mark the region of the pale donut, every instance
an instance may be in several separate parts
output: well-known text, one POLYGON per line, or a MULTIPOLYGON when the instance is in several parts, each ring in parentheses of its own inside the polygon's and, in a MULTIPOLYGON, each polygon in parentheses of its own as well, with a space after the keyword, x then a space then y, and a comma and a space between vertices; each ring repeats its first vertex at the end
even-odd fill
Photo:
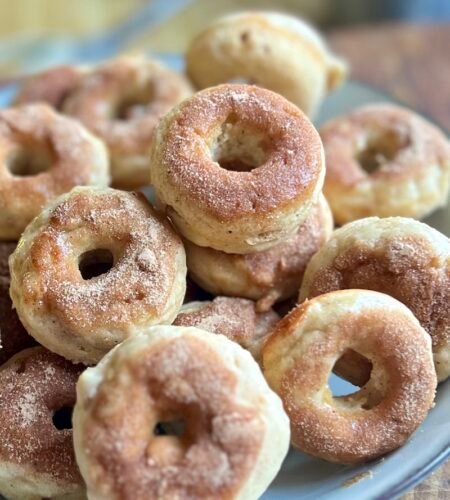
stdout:
POLYGON ((442 381, 450 375, 450 242, 447 237, 427 225, 411 219, 396 217, 387 219, 369 218, 350 223, 335 231, 331 238, 311 260, 306 270, 300 293, 300 301, 331 291, 350 288, 370 289, 388 294, 405 304, 414 314, 431 337, 438 380, 442 381))
POLYGON ((174 322, 174 326, 190 326, 199 328, 212 333, 221 334, 236 342, 249 351, 258 362, 260 355, 260 350, 263 342, 280 318, 272 309, 261 313, 257 312, 253 301, 241 298, 227 297, 217 297, 210 301, 198 301, 184 304, 174 322))
POLYGON ((10 259, 11 277, 11 296, 19 317, 29 333, 49 349, 71 360, 88 364, 95 363, 114 346, 143 327, 155 324, 172 322, 182 304, 186 283, 185 252, 181 241, 167 221, 157 214, 142 195, 109 189, 78 188, 54 201, 28 226, 10 259), (91 272, 94 262, 103 267, 102 272, 91 272))
POLYGON ((152 163, 151 180, 160 201, 175 225, 186 238, 197 244, 232 253, 248 253, 268 249, 292 235, 306 218, 313 203, 317 201, 322 186, 325 169, 323 151, 319 135, 305 115, 282 97, 268 90, 248 85, 227 84, 202 91, 189 98, 165 116, 156 132, 152 149, 152 163))
POLYGON ((74 438, 76 457, 86 483, 90 500, 219 499, 253 500, 260 497, 277 473, 288 450, 289 442, 289 423, 278 397, 269 388, 258 366, 249 353, 222 335, 215 335, 196 328, 167 326, 155 326, 121 344, 102 360, 97 367, 86 370, 80 378, 77 387, 77 402, 74 412, 74 438), (179 432, 156 433, 160 424, 165 429, 178 426, 179 432))
POLYGON ((302 20, 283 14, 272 12, 246 12, 227 16, 213 22, 191 42, 186 55, 188 74, 198 87, 203 88, 238 79, 243 79, 274 91, 284 96, 309 115, 313 114, 326 94, 340 84, 345 77, 346 67, 344 63, 329 52, 322 38, 316 30, 302 20))
POLYGON ((300 305, 281 321, 262 348, 262 361, 264 373, 270 385, 281 397, 291 422, 292 444, 304 452, 333 462, 354 463, 369 461, 396 449, 404 443, 424 420, 433 403, 437 381, 433 363, 430 338, 410 311, 404 305, 387 295, 365 290, 346 290, 326 294, 300 305), (335 362, 349 349, 356 351, 371 361, 373 366, 369 381, 356 393, 334 398, 328 386, 328 379, 335 362))
POLYGON ((12 500, 40 500, 44 498, 82 498, 84 486, 74 456, 71 425, 62 418, 61 423, 53 419, 59 410, 67 409, 67 420, 76 398, 75 385, 83 367, 71 363, 41 347, 35 347, 18 353, 0 368, 0 494, 12 500))
POLYGON ((189 273, 192 279, 203 288, 213 294, 220 294, 247 298, 257 300, 257 308, 261 311, 268 310, 274 303, 288 298, 296 293, 302 280, 303 274, 310 259, 329 238, 333 229, 333 221, 330 209, 324 197, 320 196, 319 200, 312 208, 306 220, 298 229, 295 235, 283 242, 268 250, 245 255, 224 253, 210 248, 200 247, 186 240, 185 245, 189 273))
POLYGON ((58 114, 46 105, 31 104, 15 108, 0 110, 0 239, 14 240, 19 238, 26 225, 38 214, 46 203, 78 185, 90 185, 107 186, 109 182, 109 171, 107 154, 103 144, 79 124, 73 120, 58 114))
POLYGON ((63 108, 65 113, 77 119, 104 141, 110 153, 113 184, 117 187, 132 189, 149 183, 149 163, 148 154, 155 128, 161 117, 182 100, 192 93, 189 83, 181 76, 157 62, 141 57, 123 56, 104 63, 88 71, 65 100, 63 108))
POLYGON ((59 65, 39 73, 29 75, 22 81, 12 104, 17 105, 42 102, 49 105, 56 110, 61 111, 65 100, 76 87, 85 73, 85 69, 79 66, 63 65, 59 65))
POLYGON ((325 150, 327 168, 324 192, 330 204, 337 223, 342 224, 357 219, 369 216, 403 216, 417 218, 422 218, 437 208, 446 205, 450 186, 450 144, 444 134, 432 124, 412 111, 390 104, 377 104, 360 108, 353 112, 333 120, 325 125, 320 131, 325 150))

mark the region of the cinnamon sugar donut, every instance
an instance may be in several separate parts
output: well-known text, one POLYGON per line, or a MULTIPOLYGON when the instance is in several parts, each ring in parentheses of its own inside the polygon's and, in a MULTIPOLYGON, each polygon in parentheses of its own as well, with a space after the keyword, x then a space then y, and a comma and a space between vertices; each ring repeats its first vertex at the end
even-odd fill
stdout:
POLYGON ((35 347, 18 353, 0 368, 0 493, 9 499, 26 500, 39 500, 43 498, 80 498, 84 490, 84 485, 76 464, 73 447, 70 413, 76 399, 75 384, 83 368, 79 365, 75 365, 41 347, 35 347))
POLYGON ((74 412, 74 440, 76 457, 87 486, 89 498, 99 500, 188 499, 256 499, 264 492, 280 468, 289 446, 289 423, 278 397, 269 388, 258 366, 249 353, 222 335, 214 335, 195 328, 167 326, 156 326, 123 343, 106 356, 97 367, 86 370, 77 384, 77 402, 74 412))
POLYGON ((320 137, 306 116, 293 105, 280 96, 262 88, 247 85, 227 84, 201 91, 174 108, 162 121, 156 132, 152 149, 152 164, 151 179, 158 197, 173 222, 184 236, 196 244, 232 253, 248 253, 268 249, 292 235, 306 218, 313 203, 317 201, 322 186, 325 167, 320 137))
POLYGON ((27 227, 16 250, 10 259, 11 277, 11 296, 20 318, 30 334, 47 348, 71 360, 88 364, 97 362, 106 352, 142 327, 157 323, 170 323, 175 317, 182 303, 185 290, 186 274, 185 255, 182 243, 168 222, 156 213, 142 195, 109 189, 78 188, 61 197, 51 204, 27 227))
POLYGON ((200 301, 184 304, 174 322, 174 326, 190 326, 199 328, 212 333, 221 334, 239 344, 250 352, 256 360, 259 360, 260 349, 263 341, 271 331, 280 318, 272 309, 258 314, 254 302, 245 299, 230 297, 217 297, 210 301, 200 301))
MULTIPOLYGON (((397 217, 384 219, 368 218, 350 223, 334 232, 331 238, 311 260, 306 270, 300 293, 300 301, 328 292, 341 289, 358 288, 378 291, 390 295, 406 305, 414 314, 431 337, 438 380, 442 381, 450 375, 450 242, 447 237, 427 225, 411 219, 397 217)), ((340 364, 339 375, 344 375, 343 364, 340 364)), ((361 365, 362 378, 366 372, 364 365, 361 365)), ((356 375, 353 368, 353 380, 356 375)), ((364 377, 359 382, 364 384, 364 377)))
POLYGON ((109 183, 108 161, 105 149, 102 143, 75 121, 60 115, 47 106, 35 104, 0 110, 0 239, 12 240, 18 239, 26 226, 41 210, 46 203, 78 185, 92 185, 105 186, 109 183))
POLYGON ((283 14, 272 12, 245 12, 227 16, 213 22, 191 42, 187 54, 187 72, 197 86, 203 88, 238 79, 243 79, 279 93, 301 108, 306 114, 313 114, 325 95, 340 84, 345 79, 346 67, 342 61, 330 53, 318 32, 302 20, 283 14))
POLYGON ((148 154, 154 130, 161 117, 175 105, 192 93, 189 83, 181 76, 157 62, 140 57, 127 56, 108 61, 86 73, 64 102, 63 111, 80 121, 106 143, 110 153, 113 182, 116 187, 132 189, 149 183, 149 163, 148 154))
POLYGON ((324 192, 331 206, 336 221, 340 224, 368 216, 401 216, 422 218, 437 208, 446 205, 450 186, 450 144, 445 135, 432 124, 412 111, 390 104, 377 104, 363 107, 327 123, 320 131, 325 150, 327 168, 324 192))
POLYGON ((372 460, 401 446, 424 420, 433 403, 437 381, 433 363, 430 338, 410 311, 402 304, 389 296, 375 292, 360 290, 346 290, 326 294, 300 305, 281 321, 262 348, 262 360, 264 373, 270 385, 281 397, 291 422, 292 444, 304 452, 330 461, 342 463, 356 463, 372 460), (333 365, 350 348, 371 361, 373 366, 369 381, 356 393, 338 397, 333 396, 327 384, 333 365))
POLYGON ((300 226, 295 234, 285 241, 268 250, 245 255, 229 254, 208 248, 198 246, 190 242, 185 241, 188 268, 190 276, 204 289, 214 294, 222 294, 253 299, 258 301, 257 308, 261 311, 268 310, 274 303, 288 298, 295 294, 299 287, 306 267, 310 259, 329 238, 333 228, 333 221, 330 209, 324 197, 320 196, 319 200, 312 208, 305 222, 300 226))
POLYGON ((3 364, 15 354, 26 348, 36 345, 34 340, 25 330, 13 308, 11 299, 9 295, 10 279, 8 260, 9 256, 16 249, 16 244, 12 242, 0 242, 0 366, 3 364))
POLYGON ((79 83, 85 71, 82 67, 67 65, 60 65, 39 73, 30 75, 26 77, 20 86, 18 92, 15 97, 13 104, 17 105, 41 102, 49 105, 56 110, 61 111, 65 100, 76 87, 79 83))

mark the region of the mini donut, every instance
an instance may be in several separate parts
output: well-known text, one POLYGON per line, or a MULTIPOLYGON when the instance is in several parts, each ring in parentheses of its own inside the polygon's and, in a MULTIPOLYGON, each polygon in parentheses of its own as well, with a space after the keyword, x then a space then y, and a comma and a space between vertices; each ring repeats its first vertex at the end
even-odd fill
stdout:
POLYGON ((41 102, 49 105, 56 110, 61 111, 65 100, 76 87, 79 83, 85 71, 81 67, 68 65, 60 65, 39 73, 30 75, 22 82, 14 99, 13 104, 18 105, 41 102))
POLYGON ((243 79, 279 93, 298 106, 309 115, 314 113, 325 95, 339 85, 345 79, 346 65, 339 59, 330 53, 319 33, 304 21, 287 15, 273 12, 246 12, 227 16, 213 22, 191 42, 187 52, 187 72, 199 89, 238 79, 243 79))
MULTIPOLYGON (((450 242, 448 238, 434 229, 415 220, 400 217, 380 219, 375 217, 352 222, 335 231, 331 238, 311 260, 306 269, 299 297, 299 301, 339 289, 357 288, 373 290, 391 295, 409 308, 431 336, 435 363, 439 382, 450 376, 450 242)), ((361 366, 362 378, 366 370, 361 366)), ((343 376, 342 365, 339 374, 343 376)), ((364 384, 364 377, 359 382, 364 384)))
POLYGON ((360 108, 353 112, 333 120, 324 125, 320 131, 325 150, 327 167, 324 193, 331 206, 336 222, 342 224, 361 218, 371 216, 389 217, 396 216, 423 218, 437 208, 446 205, 450 186, 450 144, 445 135, 432 124, 412 111, 390 104, 376 104, 360 108))
POLYGON ((271 331, 280 318, 272 309, 258 314, 254 302, 246 299, 230 297, 217 297, 210 301, 201 301, 184 304, 174 322, 174 326, 190 326, 199 328, 209 332, 223 335, 250 351, 254 358, 258 361, 261 346, 263 341, 271 331))
POLYGON ((16 243, 10 242, 0 242, 0 365, 2 365, 15 354, 26 348, 36 345, 35 341, 25 330, 13 308, 11 299, 9 295, 10 279, 8 261, 10 254, 16 249, 16 243))
POLYGON ((177 104, 192 93, 190 86, 182 76, 154 61, 139 57, 128 56, 111 60, 89 71, 64 101, 63 109, 65 113, 77 119, 104 141, 109 149, 113 182, 116 187, 132 189, 149 183, 149 162, 148 153, 155 128, 162 116, 177 104))
POLYGON ((80 498, 84 490, 84 484, 79 472, 74 455, 71 424, 69 415, 75 403, 76 396, 75 385, 83 368, 79 365, 75 365, 41 347, 35 347, 18 353, 0 368, 0 494, 12 500, 39 500, 43 498, 80 498))
POLYGON ((109 184, 108 158, 103 144, 79 124, 69 118, 59 115, 46 105, 35 104, 0 110, 0 240, 17 240, 26 226, 41 210, 46 203, 78 185, 92 185, 105 186, 109 184))
POLYGON ((202 288, 214 294, 222 294, 258 300, 257 307, 259 311, 268 310, 274 303, 288 298, 296 293, 302 280, 303 274, 310 259, 329 238, 333 229, 333 221, 330 209, 324 197, 320 196, 319 200, 312 208, 305 222, 300 226, 295 234, 285 241, 270 249, 260 252, 245 255, 229 254, 208 248, 198 246, 185 240, 185 245, 189 274, 202 288))
POLYGON ((281 321, 262 348, 262 360, 264 373, 271 387, 280 395, 291 422, 292 444, 301 451, 329 461, 341 463, 357 463, 372 460, 400 447, 422 423, 433 403, 437 381, 433 363, 430 338, 407 307, 387 295, 365 290, 344 290, 325 294, 300 305, 281 321), (328 378, 335 363, 349 348, 367 358, 373 365, 369 381, 357 392, 346 396, 333 396, 328 386, 328 378))
POLYGON ((268 90, 248 85, 227 84, 201 91, 182 103, 165 116, 155 134, 152 150, 152 163, 151 179, 161 204, 183 236, 200 246, 205 246, 230 253, 249 253, 268 249, 292 235, 306 218, 313 203, 317 201, 322 186, 325 168, 323 153, 320 137, 307 117, 297 108, 282 97, 268 90))
POLYGON ((277 473, 289 447, 289 422, 277 395, 270 390, 258 366, 248 352, 222 335, 214 335, 196 328, 167 326, 155 326, 121 344, 102 360, 97 367, 86 370, 80 378, 77 387, 77 403, 74 410, 74 442, 77 461, 87 485, 89 498, 99 500, 189 499, 257 499, 263 493, 277 473))
POLYGON ((173 322, 183 301, 186 278, 185 252, 181 241, 167 221, 155 212, 143 195, 106 188, 78 188, 59 198, 51 204, 28 226, 10 259, 11 277, 11 296, 19 317, 29 333, 42 345, 72 361, 88 364, 95 363, 114 346, 135 333, 138 328, 154 324, 173 322))

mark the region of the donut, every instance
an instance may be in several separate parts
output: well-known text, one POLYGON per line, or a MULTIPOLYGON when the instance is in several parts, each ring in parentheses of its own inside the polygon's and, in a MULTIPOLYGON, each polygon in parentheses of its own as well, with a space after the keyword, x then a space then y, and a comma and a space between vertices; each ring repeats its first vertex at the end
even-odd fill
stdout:
POLYGON ((74 411, 74 439, 76 458, 87 485, 89 498, 100 500, 182 499, 258 499, 275 476, 288 450, 290 433, 288 419, 276 394, 270 390, 258 366, 248 352, 222 335, 216 335, 191 327, 155 326, 124 342, 105 357, 97 367, 86 370, 77 383, 77 401, 74 411))
POLYGON ((336 222, 342 224, 361 218, 372 216, 388 217, 399 216, 423 218, 437 208, 446 205, 450 186, 450 143, 443 133, 432 124, 412 111, 392 104, 376 104, 360 108, 353 112, 333 120, 324 125, 320 131, 325 151, 327 168, 324 193, 331 206, 336 222))
POLYGON ((35 341, 25 330, 12 306, 12 303, 9 295, 10 279, 8 260, 11 253, 15 250, 16 244, 12 242, 0 242, 0 366, 2 365, 15 354, 26 348, 36 345, 35 341))
POLYGON ((273 12, 246 12, 227 16, 213 22, 192 41, 188 49, 186 59, 188 74, 199 89, 235 80, 244 80, 272 90, 284 96, 309 115, 313 114, 326 94, 341 84, 345 78, 346 68, 344 62, 330 53, 319 33, 304 21, 287 15, 273 12))
POLYGON ((278 321, 280 316, 272 310, 260 313, 256 311, 254 302, 246 299, 230 297, 217 297, 210 301, 200 301, 184 304, 174 322, 174 326, 192 326, 209 332, 223 335, 250 351, 254 358, 258 360, 262 343, 278 321))
POLYGON ((61 111, 65 100, 76 87, 79 83, 85 71, 81 67, 68 65, 59 65, 39 73, 27 76, 20 85, 13 102, 14 106, 25 104, 35 103, 39 102, 48 104, 57 111, 61 111))
POLYGON ((71 363, 41 347, 34 347, 18 353, 0 368, 0 494, 12 500, 38 500, 45 498, 80 497, 85 488, 76 463, 73 449, 70 413, 75 403, 76 393, 75 388, 78 377, 82 371, 82 367, 71 363))
MULTIPOLYGON (((397 217, 381 219, 374 217, 352 222, 335 231, 331 238, 311 260, 306 269, 300 293, 299 301, 325 293, 341 289, 357 288, 377 291, 390 295, 404 304, 412 311, 423 327, 431 336, 438 380, 442 381, 450 375, 450 242, 447 237, 425 224, 412 219, 397 217)), ((362 367, 363 374, 367 371, 362 367)))
POLYGON ((53 202, 28 226, 10 259, 11 279, 11 297, 20 319, 29 333, 42 345, 70 360, 87 364, 95 363, 114 346, 144 326, 172 322, 182 304, 185 291, 186 273, 185 254, 182 242, 165 219, 157 214, 142 194, 130 193, 107 188, 85 188, 75 189, 53 202))
POLYGON ((58 114, 46 105, 38 104, 32 104, 14 108, 0 110, 0 240, 17 240, 27 225, 41 210, 45 204, 77 185, 95 185, 103 187, 109 184, 108 161, 106 151, 102 143, 75 121, 58 114))
POLYGON ((433 404, 437 380, 433 364, 430 338, 408 308, 388 295, 364 290, 344 290, 324 294, 300 305, 281 321, 264 345, 262 351, 262 361, 264 373, 270 385, 280 396, 290 420, 293 446, 308 454, 333 462, 352 464, 372 460, 400 447, 422 423, 433 404), (348 349, 358 352, 373 364, 370 379, 355 393, 345 396, 333 396, 327 384, 333 365, 348 349))
POLYGON ((306 266, 311 258, 327 240, 330 236, 333 228, 333 221, 330 208, 322 195, 312 208, 305 222, 300 226, 295 234, 285 241, 268 250, 245 255, 239 254, 229 254, 212 249, 198 246, 188 241, 185 242, 188 269, 191 278, 203 288, 213 294, 221 294, 247 298, 257 300, 257 307, 259 311, 268 310, 276 302, 289 298, 297 292, 306 266))
POLYGON ((176 104, 192 93, 189 83, 180 75, 170 70, 157 62, 140 57, 127 56, 111 60, 87 72, 76 87, 64 101, 63 111, 78 120, 105 142, 110 153, 113 184, 119 188, 133 189, 149 183, 149 164, 148 153, 155 127, 162 116, 176 104))
POLYGON ((176 107, 163 118, 155 134, 151 156, 151 180, 160 203, 183 236, 200 246, 205 246, 230 253, 249 253, 268 249, 292 235, 306 218, 312 205, 317 200, 322 187, 325 165, 320 137, 309 120, 300 110, 280 96, 268 90, 249 85, 225 84, 199 92, 176 107))

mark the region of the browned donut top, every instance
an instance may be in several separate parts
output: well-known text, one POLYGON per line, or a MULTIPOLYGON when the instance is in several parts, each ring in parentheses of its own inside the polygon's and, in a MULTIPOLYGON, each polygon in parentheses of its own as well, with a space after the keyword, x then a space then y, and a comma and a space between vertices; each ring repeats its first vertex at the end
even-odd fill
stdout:
POLYGON ((325 150, 327 170, 326 174, 327 182, 337 182, 346 186, 350 186, 369 177, 378 180, 409 177, 415 172, 419 172, 435 164, 442 166, 450 163, 450 146, 444 134, 433 125, 418 115, 406 109, 389 104, 377 104, 363 107, 349 114, 333 120, 322 127, 320 133, 325 150), (371 156, 377 165, 371 173, 364 170, 359 161, 365 153, 371 156))
MULTIPOLYGON (((264 369, 274 349, 276 353, 270 362, 273 370, 277 370, 277 356, 285 356, 279 359, 280 385, 278 390, 291 421, 293 443, 304 451, 332 460, 348 463, 375 458, 401 445, 424 419, 433 402, 436 380, 428 339, 418 323, 405 312, 371 303, 368 295, 366 303, 357 308, 349 306, 337 313, 328 310, 325 296, 303 303, 282 320, 263 348, 264 369), (348 349, 353 349, 373 361, 372 380, 355 395, 333 397, 327 386, 329 376, 335 361, 348 349), (317 302, 322 304, 315 314, 325 319, 329 313, 329 322, 323 327, 324 320, 313 323, 298 336, 299 325, 313 312, 317 302)), ((339 294, 369 294, 374 293, 355 290, 331 293, 339 300, 339 294)))
POLYGON ((26 78, 17 95, 14 100, 14 104, 34 103, 39 102, 46 103, 57 110, 61 109, 65 99, 75 89, 83 74, 81 70, 75 66, 61 65, 48 70, 26 78))
POLYGON ((74 457, 71 429, 57 429, 52 421, 53 415, 57 410, 74 407, 76 397, 75 384, 83 368, 67 361, 40 347, 23 351, 10 360, 0 371, 0 461, 25 467, 28 472, 49 475, 58 483, 82 483, 74 457))
POLYGON ((108 496, 125 500, 151 498, 206 498, 225 499, 234 498, 251 471, 262 446, 263 423, 256 408, 239 404, 235 399, 237 380, 235 375, 208 345, 196 338, 182 337, 162 342, 140 351, 138 356, 118 360, 108 369, 94 397, 89 402, 89 412, 84 421, 82 444, 91 461, 91 469, 95 465, 95 484, 108 496), (158 436, 152 432, 157 423, 179 420, 183 420, 185 429, 181 436, 158 436))
POLYGON ((450 259, 444 268, 436 264, 436 253, 429 241, 418 235, 411 236, 399 235, 395 239, 381 238, 372 249, 362 241, 355 241, 352 246, 338 255, 330 265, 324 266, 315 274, 307 293, 310 298, 332 291, 342 289, 366 289, 385 293, 404 303, 414 314, 431 336, 434 348, 449 343, 450 306, 450 259))
POLYGON ((73 192, 53 210, 47 223, 35 238, 31 246, 22 281, 24 301, 34 303, 41 313, 56 315, 68 333, 84 331, 88 336, 92 330, 106 325, 112 329, 159 314, 164 310, 171 294, 179 268, 179 254, 182 249, 182 243, 167 221, 156 213, 141 194, 111 190, 81 189, 73 192), (83 279, 79 266, 79 261, 84 252, 107 249, 113 256, 112 268, 108 272, 89 279, 83 279))
POLYGON ((105 141, 112 151, 120 153, 144 153, 148 151, 153 132, 160 119, 167 111, 190 93, 188 85, 179 75, 155 62, 142 59, 123 57, 108 62, 88 72, 81 80, 79 84, 71 93, 64 105, 64 112, 76 118, 105 141))
POLYGON ((91 183, 93 163, 96 159, 98 151, 94 145, 85 135, 79 124, 67 118, 57 114, 47 105, 34 104, 0 110, 0 210, 9 209, 18 204, 27 208, 33 217, 48 200, 77 186, 91 183), (22 155, 30 157, 42 155, 47 157, 48 169, 34 175, 13 175, 7 165, 22 155))
POLYGON ((250 300, 228 297, 216 297, 212 302, 198 303, 198 308, 191 311, 181 311, 178 315, 173 324, 179 326, 192 326, 200 328, 210 332, 224 335, 230 339, 240 344, 244 347, 248 347, 251 343, 266 335, 277 322, 279 318, 277 314, 273 311, 268 311, 264 313, 256 313, 254 302, 250 300))
POLYGON ((255 213, 265 214, 303 199, 308 200, 315 189, 322 172, 322 146, 318 134, 306 116, 286 99, 266 89, 247 85, 225 84, 199 92, 182 103, 177 110, 167 118, 164 140, 160 150, 165 177, 178 196, 191 200, 214 217, 222 221, 229 221, 246 214, 255 213), (244 130, 248 131, 250 135, 261 136, 258 146, 264 155, 264 163, 249 171, 234 171, 223 168, 213 160, 208 141, 228 127, 241 127, 245 143, 244 130))

